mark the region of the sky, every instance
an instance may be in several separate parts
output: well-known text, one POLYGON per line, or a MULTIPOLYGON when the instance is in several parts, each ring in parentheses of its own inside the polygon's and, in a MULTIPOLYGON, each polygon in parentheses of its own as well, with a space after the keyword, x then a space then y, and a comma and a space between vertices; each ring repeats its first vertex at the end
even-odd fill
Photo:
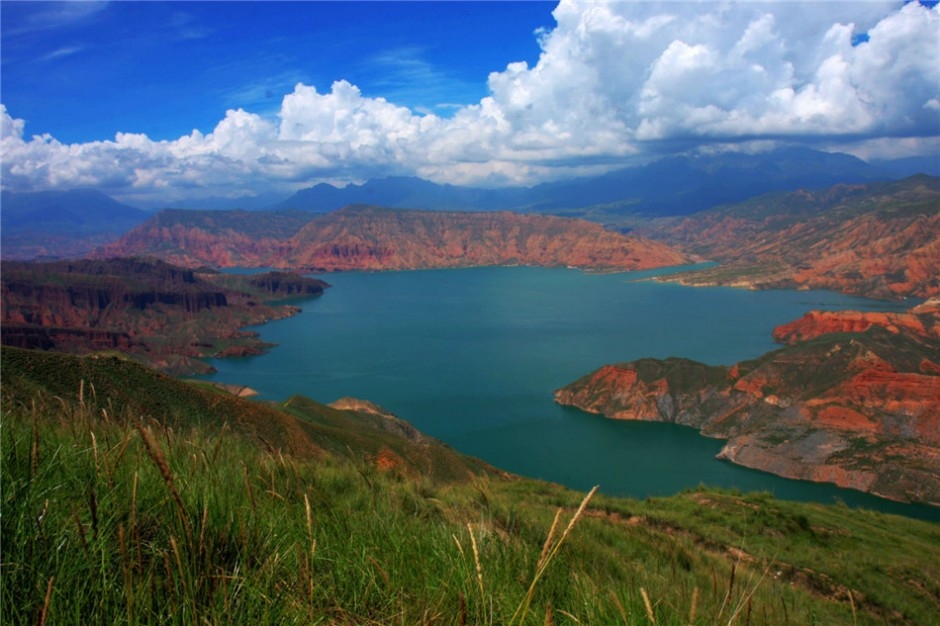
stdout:
POLYGON ((367 2, 29 2, 6 0, 0 3, 0 185, 14 191, 94 187, 130 204, 147 208, 185 205, 186 200, 289 193, 324 181, 338 185, 387 176, 416 176, 441 183, 482 186, 526 185, 603 172, 673 154, 753 152, 794 145, 851 153, 869 160, 940 154, 940 8, 935 3, 832 1, 794 2, 367 2))

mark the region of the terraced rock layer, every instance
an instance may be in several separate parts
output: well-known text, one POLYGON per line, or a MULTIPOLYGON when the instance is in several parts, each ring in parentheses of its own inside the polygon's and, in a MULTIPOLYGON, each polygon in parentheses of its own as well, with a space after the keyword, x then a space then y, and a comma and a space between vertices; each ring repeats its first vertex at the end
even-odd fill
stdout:
POLYGON ((801 320, 778 328, 774 335, 793 344, 733 367, 707 365, 683 359, 645 359, 627 363, 607 365, 554 393, 557 402, 616 419, 672 422, 696 428, 706 435, 728 440, 719 456, 738 464, 792 478, 831 483, 898 500, 940 504, 940 340, 936 336, 937 318, 935 300, 903 316, 811 313, 801 320), (898 320, 916 320, 915 331, 898 320))
POLYGON ((870 297, 897 299, 908 297, 926 298, 940 295, 940 178, 918 175, 898 182, 863 185, 841 185, 824 190, 769 194, 732 206, 718 208, 642 231, 685 252, 719 262, 716 268, 664 278, 690 285, 728 285, 755 289, 772 288, 827 289, 870 297))
POLYGON ((272 305, 267 302, 292 297, 322 295, 326 282, 280 272, 249 276, 227 276, 211 272, 199 272, 153 260, 126 258, 103 260, 60 261, 47 263, 3 262, 0 283, 2 338, 3 345, 73 352, 116 350, 132 354, 163 369, 188 371, 205 366, 194 357, 257 354, 269 346, 257 339, 257 333, 238 329, 295 314, 301 309, 290 305, 272 305))
POLYGON ((598 224, 580 220, 505 212, 493 213, 395 210, 355 205, 326 215, 313 216, 296 213, 273 213, 165 211, 102 250, 104 256, 148 255, 192 268, 200 265, 291 268, 313 271, 364 270, 392 270, 501 265, 567 266, 601 270, 635 270, 689 263, 689 258, 664 244, 607 230, 598 224))

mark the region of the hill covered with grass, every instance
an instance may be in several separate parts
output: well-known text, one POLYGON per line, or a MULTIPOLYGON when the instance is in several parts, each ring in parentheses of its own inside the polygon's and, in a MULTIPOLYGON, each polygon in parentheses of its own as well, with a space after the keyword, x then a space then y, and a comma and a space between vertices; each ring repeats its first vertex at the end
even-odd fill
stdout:
POLYGON ((925 624, 935 618, 940 598, 940 528, 936 524, 848 508, 777 501, 768 495, 697 489, 670 497, 639 501, 576 492, 542 482, 510 476, 457 453, 367 403, 349 401, 332 408, 298 396, 278 405, 246 401, 205 385, 182 382, 120 358, 43 353, 2 348, 2 596, 0 617, 5 623, 214 624, 717 624, 925 624))

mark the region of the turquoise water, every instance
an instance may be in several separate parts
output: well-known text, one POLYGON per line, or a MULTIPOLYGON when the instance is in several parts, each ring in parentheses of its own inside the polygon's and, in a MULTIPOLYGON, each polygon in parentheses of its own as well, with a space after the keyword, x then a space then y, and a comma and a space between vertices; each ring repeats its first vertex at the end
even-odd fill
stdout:
POLYGON ((259 327, 263 339, 280 344, 266 356, 210 361, 218 370, 213 380, 250 385, 265 399, 281 400, 298 393, 327 403, 345 395, 372 400, 457 449, 510 471, 583 489, 599 484, 605 493, 635 497, 666 495, 701 484, 769 491, 782 498, 830 502, 837 498, 845 503, 940 520, 940 510, 900 505, 848 490, 784 479, 714 459, 723 442, 700 436, 695 430, 679 426, 609 420, 554 404, 552 391, 607 363, 650 357, 682 356, 714 364, 730 364, 778 348, 769 335, 774 326, 797 318, 810 309, 897 309, 903 306, 827 292, 751 291, 727 288, 695 288, 638 280, 656 273, 589 274, 574 270, 515 267, 401 272, 329 274, 321 277, 333 285, 322 297, 303 301, 303 314, 259 327))

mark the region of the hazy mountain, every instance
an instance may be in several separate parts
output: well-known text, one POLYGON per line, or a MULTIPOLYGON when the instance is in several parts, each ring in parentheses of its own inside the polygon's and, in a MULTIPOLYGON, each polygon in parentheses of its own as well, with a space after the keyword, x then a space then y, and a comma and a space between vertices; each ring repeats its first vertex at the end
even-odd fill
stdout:
POLYGON ((146 220, 150 216, 147 212, 119 202, 99 191, 91 189, 75 189, 66 191, 2 192, 0 199, 0 228, 2 232, 2 253, 4 258, 68 257, 83 255, 97 246, 112 240, 146 220))
MULTIPOLYGON (((653 215, 685 215, 726 203, 737 202, 766 192, 825 187, 839 183, 856 183, 892 179, 892 174, 853 156, 793 148, 755 155, 730 154, 667 158, 643 166, 619 170, 598 176, 524 187, 489 189, 438 184, 412 177, 383 178, 341 188, 324 183, 303 190, 271 208, 328 212, 350 204, 364 203, 399 208, 414 208, 432 210, 505 210, 577 214, 589 207, 602 207, 608 212, 653 215)), ((900 172, 916 163, 898 163, 892 172, 900 172)))
MULTIPOLYGON (((509 211, 581 217, 621 228, 633 216, 687 215, 721 205, 739 202, 768 192, 818 189, 841 183, 851 184, 890 180, 917 173, 940 174, 940 160, 934 157, 918 157, 871 164, 849 155, 794 148, 753 155, 729 154, 666 158, 646 165, 595 176, 523 187, 486 188, 444 185, 413 177, 387 177, 340 188, 324 183, 299 191, 287 199, 276 203, 270 194, 232 198, 209 198, 183 203, 185 209, 235 210, 295 210, 324 213, 355 204, 444 211, 509 211)), ((64 191, 2 192, 2 254, 4 258, 57 258, 81 256, 123 234, 144 221, 150 214, 90 188, 64 191)))
POLYGON ((364 204, 397 208, 464 211, 481 210, 506 210, 522 208, 532 200, 532 189, 523 187, 512 187, 493 189, 438 184, 415 177, 389 177, 367 181, 361 185, 353 184, 340 188, 324 183, 299 191, 286 200, 270 208, 277 209, 297 209, 318 212, 328 212, 352 204, 364 204))
POLYGON ((142 222, 150 216, 147 212, 119 202, 98 190, 90 189, 73 189, 64 191, 2 192, 2 226, 5 232, 17 232, 29 230, 41 230, 61 233, 79 231, 90 233, 126 229, 142 222))
POLYGON ((885 161, 880 161, 872 163, 894 177, 902 178, 920 173, 927 174, 931 176, 940 176, 940 156, 936 155, 930 156, 918 156, 885 161))
POLYGON ((216 196, 188 199, 180 203, 176 203, 179 207, 159 206, 152 207, 155 211, 167 208, 180 208, 196 210, 266 210, 275 204, 279 204, 283 199, 284 193, 265 192, 257 194, 234 197, 226 197, 216 196))

